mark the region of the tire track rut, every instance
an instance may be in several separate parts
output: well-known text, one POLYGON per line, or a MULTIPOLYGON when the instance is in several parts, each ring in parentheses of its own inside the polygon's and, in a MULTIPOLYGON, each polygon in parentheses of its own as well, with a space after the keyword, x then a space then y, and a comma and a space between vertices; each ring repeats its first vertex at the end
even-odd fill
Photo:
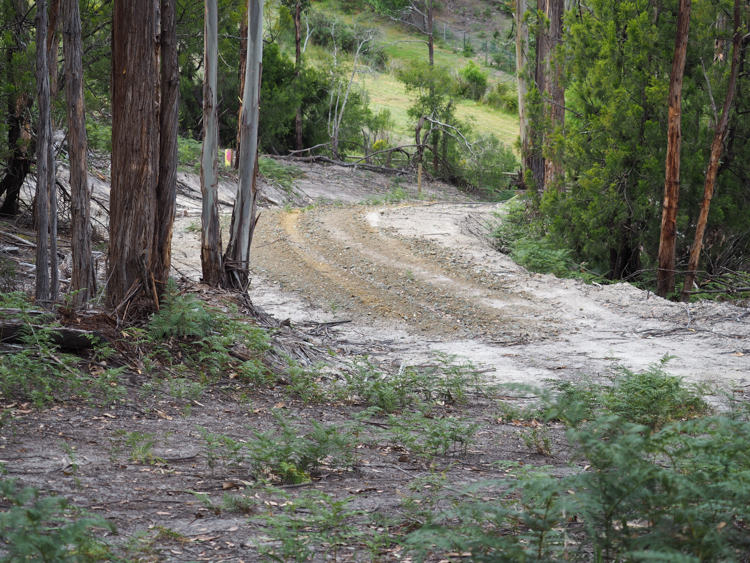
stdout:
POLYGON ((300 292, 333 312, 344 310, 349 315, 407 325, 410 330, 438 337, 472 336, 493 339, 534 339, 548 335, 550 329, 541 327, 533 317, 547 312, 548 307, 535 303, 514 291, 509 282, 489 273, 466 266, 459 254, 423 237, 405 237, 390 229, 371 225, 365 217, 373 209, 360 206, 338 206, 291 212, 277 211, 266 214, 257 234, 258 243, 252 259, 254 272, 280 282, 288 289, 300 292))

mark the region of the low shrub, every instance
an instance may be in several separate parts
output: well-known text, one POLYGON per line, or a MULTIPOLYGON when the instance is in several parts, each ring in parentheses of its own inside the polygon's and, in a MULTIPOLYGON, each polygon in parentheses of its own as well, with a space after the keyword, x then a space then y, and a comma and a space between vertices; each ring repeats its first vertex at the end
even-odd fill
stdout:
POLYGON ((310 480, 310 476, 316 474, 323 464, 334 467, 349 467, 355 464, 355 436, 349 431, 336 426, 326 426, 315 421, 305 430, 293 421, 279 414, 275 414, 278 430, 264 432, 253 430, 254 439, 244 445, 253 475, 260 479, 266 478, 279 479, 286 483, 302 483, 310 480))
POLYGON ((95 530, 100 529, 114 532, 115 528, 113 524, 99 517, 86 515, 77 510, 67 499, 60 497, 41 497, 38 490, 30 487, 19 488, 16 479, 0 480, 0 499, 10 507, 0 512, 0 538, 3 552, 0 561, 9 563, 23 561, 63 563, 68 562, 93 562, 113 559, 110 547, 95 537, 95 530))
POLYGON ((17 292, 9 294, 0 294, 0 308, 13 308, 12 317, 22 323, 19 329, 21 347, 12 353, 4 354, 0 366, 0 396, 20 401, 32 401, 38 408, 55 401, 61 401, 76 396, 94 405, 102 406, 122 399, 126 389, 118 383, 124 369, 100 369, 93 373, 78 368, 79 357, 61 352, 57 342, 59 325, 55 323, 52 315, 31 314, 33 307, 24 294, 17 292))
POLYGON ((568 439, 580 457, 586 460, 587 467, 561 479, 539 471, 514 479, 473 486, 472 495, 486 500, 466 502, 434 518, 434 522, 409 535, 407 545, 422 557, 432 554, 445 556, 446 552, 466 553, 476 562, 581 561, 607 561, 642 561, 705 562, 745 561, 750 545, 750 423, 715 417, 670 424, 655 432, 613 416, 604 416, 568 432, 568 439))
POLYGON ((430 416, 426 410, 415 414, 403 413, 398 416, 392 414, 388 419, 390 429, 389 433, 398 444, 406 448, 416 455, 429 459, 438 455, 447 456, 451 454, 466 455, 469 446, 474 442, 474 437, 480 425, 464 419, 449 417, 442 418, 430 416))
POLYGON ((160 310, 153 315, 149 323, 149 333, 154 340, 164 340, 178 337, 203 337, 207 336, 215 324, 213 315, 207 311, 203 303, 192 294, 180 295, 175 282, 170 279, 166 291, 163 295, 160 310))
POLYGON ((456 82, 457 93, 462 96, 475 100, 480 100, 484 94, 488 84, 488 79, 489 73, 483 71, 474 61, 470 60, 464 68, 459 71, 456 82))
MULTIPOLYGON (((710 414, 711 408, 701 395, 710 391, 703 386, 685 383, 683 378, 667 374, 665 367, 671 357, 665 356, 661 361, 642 371, 632 371, 620 366, 611 377, 611 385, 598 384, 587 380, 572 382, 548 380, 551 391, 532 390, 535 394, 539 392, 540 400, 523 410, 501 402, 500 413, 503 418, 525 420, 557 419, 575 426, 601 416, 618 416, 624 423, 641 425, 655 431, 669 423, 690 419, 710 414), (566 410, 560 411, 561 405, 566 410)), ((529 387, 517 386, 521 392, 530 392, 529 387)))
POLYGON ((508 113, 517 114, 518 110, 518 94, 506 82, 499 82, 487 89, 481 98, 481 103, 508 113))
POLYGON ((658 364, 652 365, 646 371, 636 372, 621 368, 613 379, 613 386, 605 389, 602 399, 602 405, 605 411, 621 417, 629 422, 657 429, 670 422, 693 418, 704 415, 710 411, 710 407, 700 394, 707 390, 697 385, 685 385, 683 379, 666 373, 664 367, 670 357, 666 357, 658 364))

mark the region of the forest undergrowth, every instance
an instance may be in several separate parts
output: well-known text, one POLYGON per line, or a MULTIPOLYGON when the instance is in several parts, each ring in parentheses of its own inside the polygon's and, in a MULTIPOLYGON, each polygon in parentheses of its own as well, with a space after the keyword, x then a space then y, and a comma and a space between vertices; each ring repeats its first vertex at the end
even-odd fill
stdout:
MULTIPOLYGON (((719 408, 706 401, 719 390, 688 384, 668 373, 668 359, 639 373, 615 367, 606 378, 548 382, 542 388, 498 386, 479 368, 456 357, 436 356, 428 365, 383 366, 366 357, 346 361, 330 351, 331 362, 303 365, 274 347, 272 330, 257 326, 229 302, 211 305, 172 283, 160 310, 147 323, 111 332, 83 356, 60 351, 53 338, 63 314, 39 316, 22 294, 3 294, 0 310, 12 310, 25 324, 20 345, 4 347, 0 371, 0 388, 4 404, 1 432, 7 437, 22 432, 18 411, 88 408, 104 414, 117 405, 134 404, 146 415, 166 418, 164 399, 180 405, 181 417, 189 422, 193 410, 218 396, 253 413, 270 400, 299 405, 294 412, 270 408, 265 425, 246 425, 240 434, 192 424, 202 480, 217 482, 222 494, 191 489, 185 492, 207 514, 218 519, 241 516, 248 536, 244 557, 267 561, 383 561, 405 556, 414 561, 746 561, 750 550, 750 410, 729 394, 719 408), (361 505, 365 482, 355 491, 318 488, 332 474, 355 477, 373 466, 369 452, 386 452, 419 468, 400 488, 386 510, 361 505), (514 438, 535 457, 531 463, 488 446, 487 433, 492 443, 514 438), (466 482, 460 470, 480 452, 490 477, 466 482), (344 414, 334 423, 326 422, 326 411, 344 414), (508 427, 504 435, 487 432, 496 425, 508 427)), ((6 477, 0 482, 3 512, 0 516, 1 561, 168 560, 170 544, 187 550, 192 540, 182 531, 162 525, 113 537, 113 523, 40 486, 25 486, 25 477, 6 477)), ((169 438, 154 432, 120 429, 110 434, 108 456, 113 465, 129 463, 148 470, 168 467, 171 462, 161 446, 169 438)), ((67 447, 67 476, 83 479, 75 447, 67 447)))

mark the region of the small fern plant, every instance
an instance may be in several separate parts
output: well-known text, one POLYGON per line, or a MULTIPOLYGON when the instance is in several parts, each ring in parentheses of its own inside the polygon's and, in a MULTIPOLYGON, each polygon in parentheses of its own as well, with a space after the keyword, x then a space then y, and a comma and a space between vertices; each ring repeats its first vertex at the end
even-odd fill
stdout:
POLYGON ((175 337, 192 337, 205 338, 215 325, 215 318, 194 295, 180 295, 174 280, 170 278, 165 292, 162 298, 162 306, 158 313, 153 315, 149 323, 149 334, 153 340, 164 340, 175 337))

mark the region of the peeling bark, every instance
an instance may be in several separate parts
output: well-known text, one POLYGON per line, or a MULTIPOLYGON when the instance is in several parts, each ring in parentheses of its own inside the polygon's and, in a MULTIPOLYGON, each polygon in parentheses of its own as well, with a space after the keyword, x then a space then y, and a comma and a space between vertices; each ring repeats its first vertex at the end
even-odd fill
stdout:
POLYGON ((680 0, 674 56, 670 78, 666 174, 658 260, 659 266, 657 274, 657 295, 664 297, 675 289, 676 235, 676 222, 678 209, 680 182, 681 122, 681 95, 689 31, 691 4, 691 0, 680 0))
POLYGON ((529 121, 526 109, 526 96, 528 92, 527 77, 527 72, 529 44, 529 31, 528 24, 523 20, 527 10, 527 0, 516 0, 516 63, 519 117, 522 173, 531 168, 529 136, 529 121))
POLYGON ((241 20, 240 33, 240 54, 239 69, 238 73, 239 77, 239 100, 240 100, 238 113, 237 146, 234 159, 234 168, 238 170, 240 158, 239 157, 241 145, 241 126, 240 126, 243 108, 245 78, 247 62, 248 19, 248 14, 246 10, 241 20))
POLYGON ((203 281, 211 285, 219 285, 223 278, 221 250, 221 235, 218 208, 218 164, 217 159, 218 139, 217 82, 218 48, 218 9, 216 0, 206 0, 205 7, 203 115, 203 138, 201 168, 202 213, 201 257, 203 281))
POLYGON ((52 141, 50 95, 49 69, 46 46, 46 38, 48 26, 46 0, 38 0, 36 20, 36 64, 37 98, 39 113, 36 154, 37 160, 37 183, 35 201, 37 240, 35 297, 38 302, 47 305, 52 299, 52 292, 50 276, 50 250, 49 246, 50 210, 50 193, 54 194, 54 179, 50 166, 52 155, 52 141))
MULTIPOLYGON (((536 32, 536 59, 534 79, 540 95, 543 115, 544 99, 548 91, 547 82, 548 77, 547 58, 549 49, 546 37, 546 28, 541 21, 536 32)), ((541 193, 545 188, 545 162, 543 153, 544 145, 544 135, 539 127, 531 132, 530 139, 531 154, 530 161, 532 176, 536 190, 541 193)), ((548 0, 537 0, 537 10, 546 16, 548 12, 548 0)))
POLYGON ((256 214, 256 194, 258 130, 263 43, 263 0, 248 0, 248 32, 247 69, 245 78, 243 104, 240 122, 241 139, 238 190, 232 217, 230 239, 224 259, 224 265, 230 284, 242 289, 247 288, 249 266, 250 248, 257 219, 256 214))
POLYGON ((65 57, 65 82, 67 102, 68 134, 68 149, 70 165, 72 271, 71 280, 71 291, 75 293, 72 304, 79 306, 88 301, 96 292, 96 278, 91 248, 90 194, 87 175, 87 145, 83 81, 81 24, 78 0, 63 0, 62 10, 63 30, 63 46, 65 57))
MULTIPOLYGON (((562 81, 562 61, 556 57, 557 50, 562 44, 564 5, 564 0, 548 0, 548 15, 550 23, 547 39, 548 51, 547 56, 547 83, 549 100, 546 113, 549 117, 551 132, 563 127, 565 118, 564 108, 565 102, 565 91, 562 81)), ((549 153, 545 159, 545 189, 559 188, 564 176, 563 167, 558 155, 551 152, 551 141, 544 144, 549 153)))
POLYGON ((160 129, 159 144, 159 167, 156 197, 157 206, 153 256, 154 261, 153 272, 157 291, 162 292, 166 286, 171 266, 171 243, 175 216, 178 154, 179 94, 179 77, 178 54, 176 38, 176 0, 161 0, 161 33, 160 38, 161 72, 160 89, 161 87, 159 125, 160 129))
MULTIPOLYGON (((301 15, 302 7, 301 2, 297 2, 294 12, 295 40, 295 57, 296 55, 295 80, 299 77, 302 63, 301 58, 301 15)), ((295 150, 301 150, 303 147, 302 109, 300 105, 295 114, 295 150)))
POLYGON ((156 218, 156 189, 158 169, 159 129, 158 4, 153 0, 114 0, 112 35, 112 142, 111 185, 107 300, 114 307, 144 291, 152 297, 151 271, 153 264, 154 233, 156 218))
POLYGON ((713 195, 723 152, 724 143, 727 135, 729 117, 736 87, 742 41, 740 0, 734 0, 734 31, 730 77, 721 117, 717 124, 714 134, 704 188, 704 195, 689 260, 688 273, 685 278, 681 298, 683 302, 688 303, 698 267, 711 200, 713 195))

